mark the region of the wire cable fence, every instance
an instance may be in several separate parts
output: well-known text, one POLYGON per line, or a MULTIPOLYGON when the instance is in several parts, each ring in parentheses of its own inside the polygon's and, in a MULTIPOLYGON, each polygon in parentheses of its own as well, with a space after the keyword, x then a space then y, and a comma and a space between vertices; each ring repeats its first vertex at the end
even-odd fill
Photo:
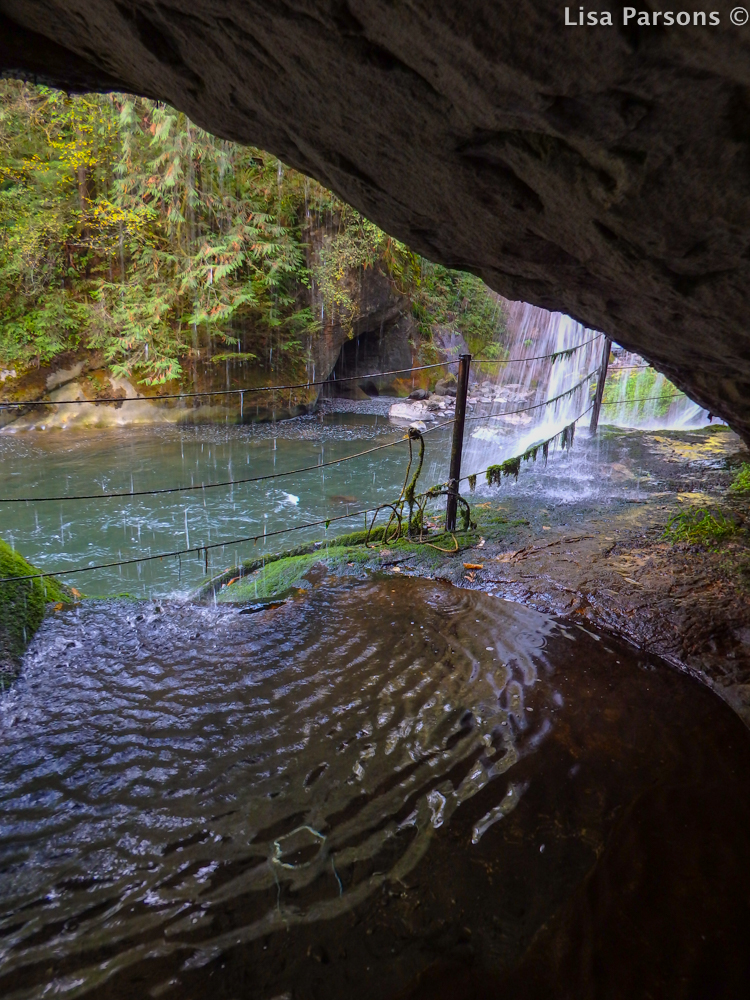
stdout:
POLYGON ((598 374, 598 371, 593 371, 588 374, 576 385, 552 398, 530 406, 511 411, 500 411, 496 413, 473 415, 465 418, 467 421, 471 420, 484 419, 507 416, 524 413, 551 405, 569 396, 581 388, 589 381, 598 374))
MULTIPOLYGON (((252 542, 256 544, 261 540, 307 529, 325 525, 326 529, 333 523, 365 516, 378 511, 390 504, 380 504, 375 507, 363 509, 267 532, 266 531, 220 542, 208 543, 181 549, 86 566, 56 571, 48 571, 8 578, 0 579, 0 584, 62 576, 67 576, 177 557, 205 553, 218 549, 252 542)), ((460 481, 467 481, 486 474, 491 469, 488 467, 478 472, 461 477, 460 481)), ((591 410, 590 406, 572 422, 576 423, 591 410)))
MULTIPOLYGON (((445 367, 459 362, 457 358, 431 364, 400 369, 317 380, 312 380, 302 383, 215 390, 197 391, 149 396, 119 397, 100 397, 88 399, 62 400, 29 399, 18 401, 0 401, 0 409, 30 407, 40 405, 59 405, 119 403, 134 402, 159 402, 165 400, 197 398, 234 395, 243 396, 250 393, 268 393, 311 388, 315 386, 336 386, 343 382, 360 381, 445 367)), ((510 364, 557 358, 574 353, 603 336, 603 334, 572 348, 534 357, 507 359, 471 359, 478 364, 510 364)))
POLYGON ((62 400, 50 400, 38 399, 0 403, 0 409, 16 407, 43 405, 69 405, 86 403, 91 404, 137 402, 159 402, 165 400, 234 395, 243 396, 250 393, 268 393, 311 388, 315 386, 337 385, 343 382, 356 381, 445 367, 458 362, 452 360, 443 362, 414 367, 331 379, 313 380, 303 383, 215 390, 156 395, 148 397, 143 396, 127 397, 101 397, 90 399, 62 400))
MULTIPOLYGON (((90 494, 65 494, 41 497, 0 497, 0 503, 56 502, 140 497, 231 487, 283 478, 338 465, 407 442, 408 438, 405 436, 397 440, 333 460, 295 469, 260 476, 229 480, 213 483, 205 483, 146 490, 135 490, 90 494)), ((490 417, 501 417, 521 414, 550 405, 570 395, 579 389, 598 373, 594 371, 585 376, 577 385, 550 399, 532 406, 490 413, 490 417)), ((421 433, 430 433, 455 423, 455 417, 427 428, 421 433)), ((487 419, 487 415, 473 415, 465 418, 465 420, 487 419)))
POLYGON ((170 558, 175 558, 184 555, 199 554, 220 548, 252 542, 257 543, 259 540, 323 525, 327 526, 335 522, 365 515, 379 509, 374 507, 314 521, 285 528, 220 542, 202 544, 177 550, 71 569, 52 571, 0 579, 0 584, 83 573, 170 558))
POLYGON ((496 359, 472 357, 472 363, 479 364, 507 364, 536 361, 537 360, 558 359, 571 356, 578 351, 604 337, 604 334, 597 334, 596 336, 580 344, 570 348, 565 348, 543 355, 512 359, 496 359))
MULTIPOLYGON (((208 574, 208 555, 210 551, 276 537, 325 525, 326 531, 330 524, 364 517, 383 509, 383 504, 344 514, 326 517, 270 531, 265 530, 229 540, 189 545, 179 549, 60 570, 41 571, 33 574, 0 579, 0 584, 62 576, 68 576, 203 553, 208 574)), ((52 496, 2 497, 0 503, 35 503, 143 497, 177 493, 202 491, 270 481, 333 467, 409 442, 414 433, 410 433, 398 439, 336 459, 290 470, 239 479, 145 490, 115 491, 108 493, 75 494, 52 496)), ((454 488, 448 483, 433 487, 422 495, 434 498, 457 491, 459 483, 469 481, 473 489, 478 476, 502 469, 505 475, 514 473, 517 477, 520 461, 535 457, 537 450, 543 447, 546 461, 548 445, 562 435, 563 446, 571 446, 575 426, 597 403, 592 403, 570 423, 545 441, 528 449, 526 453, 497 466, 491 466, 479 472, 457 477, 454 488)), ((484 420, 525 413, 555 404, 586 386, 601 370, 591 371, 568 390, 542 402, 496 413, 464 415, 470 362, 487 363, 486 359, 472 359, 466 356, 468 362, 465 367, 464 404, 461 414, 416 433, 420 436, 454 425, 460 420, 462 438, 464 421, 484 420)), ((292 385, 214 392, 176 394, 154 398, 159 399, 284 390, 330 384, 444 367, 443 363, 349 377, 342 379, 327 379, 292 385)), ((568 351, 560 351, 531 358, 522 358, 496 362, 503 364, 568 356, 603 337, 599 335, 568 351)), ((673 394, 642 397, 621 401, 602 401, 600 405, 608 406, 684 397, 683 392, 673 394)), ((24 403, 2 404, 6 406, 35 405, 41 401, 35 400, 24 403)), ((99 399, 84 402, 103 402, 107 400, 99 399)), ((634 369, 650 365, 632 365, 634 369)))
MULTIPOLYGON (((220 482, 195 484, 148 490, 137 490, 90 494, 75 494, 39 497, 0 498, 0 503, 54 502, 141 497, 183 492, 197 491, 263 482, 296 475, 340 465, 346 462, 405 443, 409 439, 405 436, 397 440, 380 445, 337 459, 319 463, 310 466, 253 477, 228 480, 220 482)), ((431 432, 452 424, 455 420, 449 420, 427 429, 425 433, 431 432)))
POLYGON ((666 394, 644 397, 637 397, 630 399, 603 401, 601 406, 628 406, 633 403, 637 403, 650 401, 674 399, 687 396, 682 392, 667 395, 666 394))

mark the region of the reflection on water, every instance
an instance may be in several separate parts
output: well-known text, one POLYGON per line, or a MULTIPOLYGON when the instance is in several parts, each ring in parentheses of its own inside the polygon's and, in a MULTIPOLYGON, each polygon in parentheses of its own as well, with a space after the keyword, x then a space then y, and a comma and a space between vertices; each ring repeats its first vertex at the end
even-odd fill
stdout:
MULTIPOLYGON (((459 805, 517 762, 517 734, 541 736, 548 722, 524 714, 524 690, 536 681, 536 656, 551 625, 528 622, 519 610, 499 629, 482 603, 446 586, 426 587, 417 612, 403 584, 317 589, 311 598, 251 617, 229 610, 174 606, 90 604, 50 621, 35 644, 23 680, 3 704, 3 727, 16 749, 2 769, 4 906, 25 915, 6 939, 6 971, 17 963, 19 984, 73 943, 80 957, 58 985, 82 989, 138 958, 143 933, 163 935, 152 950, 200 965, 229 945, 343 913, 375 893, 386 881, 406 878, 459 805), (240 897, 253 901, 245 921, 224 931, 213 913, 240 897), (105 939, 108 959, 88 964, 105 939)), ((509 812, 523 790, 497 785, 502 811, 509 812)), ((492 812, 478 822, 475 840, 505 813, 492 812)))
POLYGON ((108 997, 346 997, 389 998, 438 960, 473 961, 495 971, 515 965, 540 926, 562 905, 592 868, 623 808, 656 783, 703 786, 748 764, 748 736, 729 709, 690 680, 656 664, 636 664, 628 651, 521 607, 439 583, 405 579, 342 584, 320 571, 297 600, 248 616, 235 607, 208 608, 176 603, 90 602, 48 618, 34 641, 21 680, 0 703, 2 737, 0 857, 0 993, 13 1000, 48 995, 108 997))

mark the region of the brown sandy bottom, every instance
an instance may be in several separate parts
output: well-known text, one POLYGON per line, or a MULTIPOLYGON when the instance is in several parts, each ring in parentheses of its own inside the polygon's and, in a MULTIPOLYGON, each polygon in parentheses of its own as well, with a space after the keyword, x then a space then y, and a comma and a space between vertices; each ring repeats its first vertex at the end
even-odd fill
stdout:
POLYGON ((418 579, 343 581, 320 575, 292 601, 254 614, 174 603, 86 602, 47 621, 34 641, 22 677, 0 705, 5 754, 0 767, 0 993, 9 1000, 54 995, 122 1000, 138 997, 285 1000, 506 997, 744 997, 749 974, 750 874, 746 860, 750 810, 750 735, 731 709, 698 682, 607 637, 484 594, 418 579))

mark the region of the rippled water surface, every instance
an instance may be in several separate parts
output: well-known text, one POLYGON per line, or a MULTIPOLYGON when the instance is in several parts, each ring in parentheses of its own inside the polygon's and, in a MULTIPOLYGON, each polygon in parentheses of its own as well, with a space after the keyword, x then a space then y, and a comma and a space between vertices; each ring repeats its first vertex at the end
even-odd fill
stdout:
MULTIPOLYGON (((0 994, 10 1000, 42 996, 272 998, 486 996, 507 986, 506 995, 550 996, 582 972, 575 962, 528 994, 505 978, 522 973, 526 951, 557 933, 550 955, 580 954, 592 929, 613 920, 615 950, 606 967, 619 977, 618 959, 647 979, 662 967, 667 943, 644 972, 638 958, 662 932, 675 953, 675 983, 695 975, 687 958, 704 954, 742 982, 746 949, 734 948, 738 970, 720 956, 748 927, 746 873, 748 734, 728 707, 690 679, 579 628, 480 594, 420 580, 337 581, 319 570, 310 573, 311 588, 287 603, 255 613, 169 602, 89 601, 48 618, 32 644, 21 680, 0 700, 0 948, 0 994)), ((671 990, 670 976, 658 996, 708 996, 671 990)), ((578 988, 568 995, 636 996, 578 988)), ((544 952, 533 969, 553 968, 544 952)))

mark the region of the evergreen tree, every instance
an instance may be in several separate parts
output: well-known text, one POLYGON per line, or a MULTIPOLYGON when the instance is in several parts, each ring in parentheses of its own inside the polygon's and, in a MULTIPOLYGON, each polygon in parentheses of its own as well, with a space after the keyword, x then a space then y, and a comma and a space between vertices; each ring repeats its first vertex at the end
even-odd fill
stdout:
POLYGON ((46 88, 13 81, 0 81, 0 363, 24 367, 47 362, 66 349, 99 349, 113 374, 155 384, 182 377, 191 362, 234 359, 292 368, 304 362, 311 340, 321 332, 321 315, 312 308, 314 296, 323 303, 322 314, 351 332, 359 311, 354 274, 378 266, 411 301, 426 343, 434 322, 451 323, 478 349, 494 344, 503 330, 496 297, 477 279, 428 264, 316 183, 262 151, 221 140, 200 129, 183 114, 163 104, 119 94, 71 96, 46 88))

